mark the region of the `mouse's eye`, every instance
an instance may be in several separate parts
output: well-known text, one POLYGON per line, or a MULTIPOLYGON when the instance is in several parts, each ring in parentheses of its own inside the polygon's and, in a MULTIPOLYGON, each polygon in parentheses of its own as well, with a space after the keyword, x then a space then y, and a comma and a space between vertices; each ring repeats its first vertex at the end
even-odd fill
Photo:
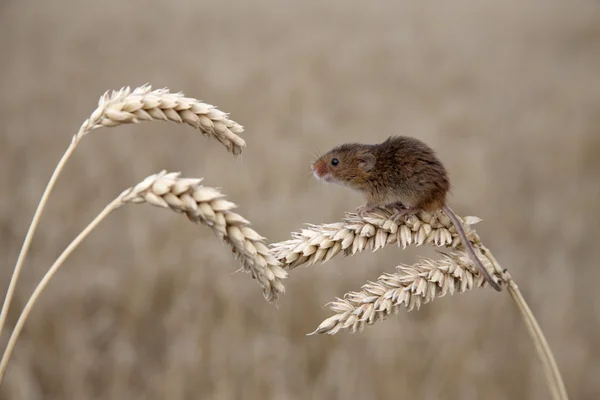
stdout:
POLYGON ((333 166, 337 166, 339 164, 339 160, 337 158, 333 158, 331 161, 331 163, 333 166))

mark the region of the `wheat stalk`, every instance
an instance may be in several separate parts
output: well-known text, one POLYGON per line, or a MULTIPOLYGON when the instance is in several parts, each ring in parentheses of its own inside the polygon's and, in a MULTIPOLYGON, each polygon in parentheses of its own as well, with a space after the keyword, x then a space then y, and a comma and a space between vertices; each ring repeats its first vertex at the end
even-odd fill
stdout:
POLYGON ((249 222, 238 214, 231 211, 237 205, 224 199, 224 195, 217 189, 200 185, 201 179, 182 178, 179 173, 162 172, 148 177, 138 184, 122 192, 119 196, 106 206, 100 214, 71 242, 45 274, 31 295, 19 317, 0 362, 0 385, 4 376, 8 363, 24 325, 34 305, 50 281, 68 257, 102 220, 115 210, 127 204, 137 204, 146 203, 185 214, 191 221, 209 226, 221 240, 230 245, 242 264, 244 270, 262 286, 264 298, 274 303, 285 290, 282 280, 288 276, 264 243, 265 238, 249 227, 249 222))
POLYGON ((128 86, 117 91, 107 92, 100 97, 97 108, 92 112, 90 117, 83 122, 56 167, 42 195, 25 238, 14 269, 0 314, 0 334, 3 330, 19 276, 24 262, 47 201, 62 170, 82 138, 92 131, 104 127, 114 127, 129 123, 138 123, 144 121, 161 120, 187 124, 199 130, 206 136, 213 137, 225 146, 232 154, 240 154, 245 144, 244 140, 236 134, 243 133, 243 127, 235 122, 229 119, 227 114, 217 109, 213 106, 192 98, 185 97, 182 93, 170 93, 167 88, 154 90, 147 84, 132 90, 128 86))

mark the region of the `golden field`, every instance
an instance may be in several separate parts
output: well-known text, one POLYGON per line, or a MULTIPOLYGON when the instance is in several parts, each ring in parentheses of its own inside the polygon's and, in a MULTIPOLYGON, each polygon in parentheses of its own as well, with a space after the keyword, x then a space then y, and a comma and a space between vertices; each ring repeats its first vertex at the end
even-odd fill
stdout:
MULTIPOLYGON (((306 223, 334 222, 363 202, 357 193, 315 181, 308 168, 315 155, 345 141, 378 142, 395 133, 416 136, 435 148, 448 169, 454 186, 449 204, 458 214, 480 216, 477 232, 518 283, 551 344, 572 400, 600 399, 600 247, 597 243, 600 213, 600 2, 589 0, 532 2, 459 0, 452 2, 245 1, 57 1, 4 0, 0 1, 0 229, 0 289, 4 295, 20 247, 42 191, 65 147, 105 90, 151 83, 214 104, 245 127, 246 151, 237 159, 190 127, 160 121, 94 131, 81 142, 55 188, 30 251, 7 324, 10 329, 36 283, 68 243, 111 200, 124 189, 161 170, 179 171, 222 189, 257 231, 273 242, 283 240, 306 223)), ((121 208, 100 225, 65 264, 35 308, 18 343, 0 392, 0 399, 490 399, 549 399, 549 393, 533 346, 510 296, 489 289, 443 298, 410 313, 403 312, 353 335, 305 336, 332 314, 324 305, 402 263, 413 263, 418 255, 436 256, 431 248, 386 249, 292 271, 278 308, 265 302, 256 283, 243 273, 227 248, 207 229, 172 213, 146 205, 121 208)))

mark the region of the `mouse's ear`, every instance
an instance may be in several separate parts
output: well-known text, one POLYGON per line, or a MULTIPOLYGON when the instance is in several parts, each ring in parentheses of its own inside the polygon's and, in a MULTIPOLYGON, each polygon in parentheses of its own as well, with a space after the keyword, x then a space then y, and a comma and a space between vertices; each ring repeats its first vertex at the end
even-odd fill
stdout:
POLYGON ((372 170, 374 168, 376 159, 374 155, 370 153, 364 153, 360 155, 359 160, 359 166, 363 171, 368 172, 372 170))

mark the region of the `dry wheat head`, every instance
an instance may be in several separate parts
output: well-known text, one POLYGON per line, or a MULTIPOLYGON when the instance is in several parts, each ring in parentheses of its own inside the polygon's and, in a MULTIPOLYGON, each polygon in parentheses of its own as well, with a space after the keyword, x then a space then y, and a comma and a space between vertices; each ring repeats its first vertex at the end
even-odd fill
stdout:
POLYGON ((132 90, 127 86, 117 91, 108 91, 100 97, 97 108, 83 124, 77 134, 73 137, 73 141, 77 142, 90 131, 103 127, 114 127, 124 124, 157 120, 170 121, 178 123, 185 123, 201 131, 204 135, 218 140, 233 154, 240 154, 245 146, 244 140, 237 135, 244 131, 242 126, 227 117, 228 115, 209 104, 203 103, 196 99, 186 97, 181 93, 171 93, 167 88, 152 90, 151 85, 147 84, 132 90))
POLYGON ((164 208, 168 208, 176 212, 185 214, 191 221, 209 226, 218 237, 232 247, 236 257, 240 259, 244 271, 256 279, 262 288, 265 298, 270 302, 276 302, 279 295, 286 292, 282 281, 287 277, 287 272, 282 269, 278 261, 264 243, 265 238, 249 227, 250 222, 238 214, 231 211, 237 205, 224 199, 224 195, 217 189, 200 185, 201 179, 182 178, 179 173, 169 173, 164 171, 148 177, 135 186, 124 191, 120 196, 122 203, 145 203, 164 208))
POLYGON ((330 308, 335 314, 321 323, 314 333, 322 334, 326 333, 333 335, 343 329, 349 329, 352 333, 363 330, 364 326, 384 319, 392 313, 397 314, 402 305, 410 311, 447 294, 462 293, 471 289, 485 286, 486 282, 473 266, 467 253, 462 250, 448 254, 444 254, 441 260, 434 260, 426 258, 420 258, 418 262, 412 265, 399 265, 395 273, 386 273, 380 276, 376 281, 365 284, 360 292, 350 292, 330 303, 330 308))
MULTIPOLYGON (((422 212, 404 217, 397 221, 390 219, 394 211, 390 210, 377 210, 362 218, 354 213, 348 213, 342 222, 318 225, 309 224, 307 228, 299 232, 292 233, 292 239, 272 244, 274 254, 283 264, 285 269, 292 269, 304 264, 310 265, 319 262, 326 262, 336 255, 343 251, 345 255, 352 255, 365 250, 375 251, 389 244, 396 244, 404 248, 409 245, 431 244, 453 248, 458 248, 462 247, 458 233, 448 217, 441 211, 434 213, 422 212)), ((476 250, 481 243, 476 232, 467 227, 480 221, 478 217, 465 217, 465 232, 476 250)))

